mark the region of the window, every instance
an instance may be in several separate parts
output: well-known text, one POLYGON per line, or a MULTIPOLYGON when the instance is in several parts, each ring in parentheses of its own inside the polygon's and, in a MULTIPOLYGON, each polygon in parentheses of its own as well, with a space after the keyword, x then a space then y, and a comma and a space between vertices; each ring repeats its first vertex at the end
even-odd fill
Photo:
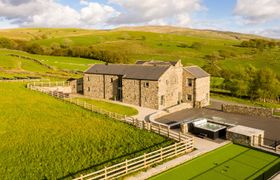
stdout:
POLYGON ((191 87, 192 87, 192 83, 193 85, 192 80, 193 79, 188 79, 187 82, 188 86, 191 87))
POLYGON ((174 84, 178 83, 177 82, 177 77, 175 77, 174 80, 174 84))
POLYGON ((187 100, 190 101, 192 101, 192 95, 187 94, 189 95, 187 95, 187 100))
POLYGON ((115 79, 111 78, 111 83, 115 82, 114 81, 114 80, 115 79))
POLYGON ((90 91, 90 87, 88 87, 88 93, 90 91))
POLYGON ((149 82, 145 82, 144 85, 144 87, 148 88, 149 86, 149 82))
POLYGON ((89 76, 87 77, 88 81, 90 81, 90 77, 89 76))
POLYGON ((164 105, 165 101, 164 103, 165 99, 164 101, 164 96, 161 96, 161 103, 160 103, 163 107, 164 105))

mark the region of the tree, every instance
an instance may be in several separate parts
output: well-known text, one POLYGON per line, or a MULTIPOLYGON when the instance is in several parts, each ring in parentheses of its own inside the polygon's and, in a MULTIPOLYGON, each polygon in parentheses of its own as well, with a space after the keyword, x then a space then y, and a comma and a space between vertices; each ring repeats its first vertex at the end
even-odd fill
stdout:
POLYGON ((14 41, 6 38, 0 38, 0 48, 4 48, 11 49, 15 48, 16 44, 14 41))
POLYGON ((276 76, 276 74, 270 69, 266 68, 258 70, 256 74, 256 75, 252 81, 249 92, 252 99, 257 99, 261 100, 265 102, 268 100, 279 100, 280 92, 280 83, 276 76))
POLYGON ((202 47, 202 43, 198 42, 194 42, 191 46, 191 48, 198 50, 201 50, 202 47))
POLYGON ((205 56, 205 57, 207 61, 207 62, 203 67, 203 69, 209 73, 213 76, 219 77, 221 75, 220 72, 221 74, 221 69, 218 65, 218 62, 216 56, 210 56, 209 55, 205 56))
POLYGON ((27 52, 34 54, 43 54, 44 52, 43 46, 42 48, 39 44, 35 43, 30 44, 32 45, 27 45, 25 49, 27 52))

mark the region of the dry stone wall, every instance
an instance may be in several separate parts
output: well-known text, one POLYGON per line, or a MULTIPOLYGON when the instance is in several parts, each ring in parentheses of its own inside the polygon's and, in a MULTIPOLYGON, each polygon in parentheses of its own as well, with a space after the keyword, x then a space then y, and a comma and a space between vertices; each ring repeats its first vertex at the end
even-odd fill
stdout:
POLYGON ((268 108, 257 107, 243 106, 239 105, 223 104, 222 107, 222 111, 226 112, 233 113, 247 114, 256 116, 271 117, 273 116, 273 110, 268 108))

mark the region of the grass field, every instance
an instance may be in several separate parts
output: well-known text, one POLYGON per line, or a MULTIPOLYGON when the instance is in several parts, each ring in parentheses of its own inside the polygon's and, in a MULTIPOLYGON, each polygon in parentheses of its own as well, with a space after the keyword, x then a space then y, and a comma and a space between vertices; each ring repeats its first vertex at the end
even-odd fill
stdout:
POLYGON ((122 105, 116 104, 117 103, 112 103, 100 100, 96 100, 84 98, 74 98, 77 99, 80 101, 86 102, 90 104, 92 104, 96 107, 106 111, 117 113, 123 115, 132 116, 138 114, 138 113, 137 109, 130 107, 122 105))
POLYGON ((233 144, 230 144, 206 154, 194 159, 152 178, 150 180, 158 180, 181 179, 213 179, 217 180, 236 179, 253 179, 271 167, 275 164, 280 162, 280 157, 274 155, 251 149, 241 146, 233 144))
POLYGON ((51 75, 58 76, 73 77, 78 76, 70 72, 73 71, 83 71, 90 67, 90 65, 95 64, 104 63, 100 61, 81 58, 65 57, 50 56, 38 55, 31 54, 20 51, 3 49, 0 49, 0 77, 5 77, 9 78, 16 77, 39 76, 53 74, 51 75), (42 63, 42 64, 27 59, 11 56, 11 54, 18 55, 35 59, 42 63), (51 69, 47 67, 47 66, 53 67, 51 69), (68 73, 63 71, 69 71, 68 73))
POLYGON ((95 170, 136 156, 163 146, 169 145, 172 142, 161 136, 147 131, 141 130, 129 125, 96 113, 93 113, 75 105, 54 98, 44 94, 26 89, 22 83, 0 83, 0 137, 1 141, 0 146, 0 179, 56 179, 63 178, 70 179, 71 174, 91 172, 95 170))
MULTIPOLYGON (((247 35, 227 32, 209 31, 201 31, 197 30, 172 27, 142 27, 140 28, 123 28, 116 30, 101 31, 95 30, 69 29, 44 29, 44 28, 4 30, 0 31, 0 37, 4 37, 16 39, 24 39, 29 41, 29 43, 37 43, 44 46, 49 47, 54 43, 62 44, 67 40, 73 46, 92 46, 98 49, 120 52, 126 52, 129 57, 133 60, 137 60, 141 59, 146 60, 176 60, 181 59, 184 65, 197 65, 202 66, 206 64, 205 55, 217 54, 221 50, 234 55, 218 61, 218 65, 223 68, 238 71, 241 67, 245 67, 250 64, 258 68, 268 67, 274 70, 280 76, 280 48, 266 49, 261 52, 254 52, 255 48, 249 48, 239 47, 240 43, 251 38, 262 38, 252 35, 247 35), (192 44, 197 42, 201 44, 200 49, 191 48, 192 44)), ((64 63, 63 67, 67 67, 64 63)), ((70 68, 76 68, 71 66, 70 68)))
POLYGON ((263 107, 268 108, 280 108, 280 104, 279 103, 267 102, 251 101, 248 99, 237 98, 237 97, 223 95, 219 94, 211 93, 211 97, 217 99, 225 101, 233 102, 246 105, 251 106, 263 107))

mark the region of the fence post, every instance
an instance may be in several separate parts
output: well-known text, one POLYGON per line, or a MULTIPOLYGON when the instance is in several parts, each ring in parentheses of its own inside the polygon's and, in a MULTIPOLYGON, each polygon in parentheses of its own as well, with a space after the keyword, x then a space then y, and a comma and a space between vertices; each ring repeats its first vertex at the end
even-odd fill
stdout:
POLYGON ((107 169, 105 165, 104 172, 104 179, 107 179, 107 169))
POLYGON ((83 174, 81 174, 80 179, 83 180, 83 174))
POLYGON ((161 146, 160 153, 160 158, 162 162, 163 156, 162 158, 163 155, 162 148, 161 146))
POLYGON ((179 141, 181 141, 181 132, 179 132, 179 141))
POLYGON ((177 157, 177 143, 175 143, 175 154, 177 157))
POLYGON ((169 139, 170 128, 168 125, 168 137, 169 139))
POLYGON ((158 124, 158 132, 160 135, 160 128, 161 128, 160 124, 158 124))
POLYGON ((128 162, 126 158, 126 175, 128 172, 128 162))
POLYGON ((146 168, 147 167, 146 164, 146 153, 144 153, 144 167, 146 168))

